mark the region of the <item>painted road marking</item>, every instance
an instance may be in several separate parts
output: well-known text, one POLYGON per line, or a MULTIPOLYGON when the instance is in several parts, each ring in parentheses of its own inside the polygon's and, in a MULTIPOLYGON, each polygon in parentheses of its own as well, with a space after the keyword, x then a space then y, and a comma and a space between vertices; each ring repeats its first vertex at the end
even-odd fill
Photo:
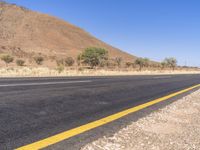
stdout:
POLYGON ((151 101, 137 106, 123 111, 117 113, 104 118, 98 120, 81 126, 77 127, 61 133, 55 135, 42 140, 36 142, 28 145, 17 148, 16 150, 36 150, 41 149, 46 147, 57 143, 70 138, 90 130, 106 124, 121 118, 130 114, 138 111, 153 105, 163 101, 167 100, 176 96, 182 94, 198 87, 200 87, 200 84, 193 86, 188 88, 174 93, 157 99, 151 101))
POLYGON ((163 79, 168 78, 172 78, 172 76, 158 76, 156 77, 152 77, 155 79, 163 79))
POLYGON ((82 80, 78 81, 67 81, 63 82, 65 81, 55 82, 42 82, 38 83, 40 82, 34 83, 26 83, 12 84, 4 84, 0 85, 0 87, 7 87, 22 86, 27 86, 42 85, 49 85, 62 84, 77 83, 84 83, 93 82, 90 80, 82 80))

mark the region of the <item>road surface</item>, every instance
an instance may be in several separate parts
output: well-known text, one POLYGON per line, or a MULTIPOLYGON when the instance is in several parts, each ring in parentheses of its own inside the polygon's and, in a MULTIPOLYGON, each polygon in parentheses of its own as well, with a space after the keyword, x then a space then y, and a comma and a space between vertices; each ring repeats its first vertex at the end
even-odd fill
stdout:
MULTIPOLYGON (((9 149, 14 149, 37 141, 48 137, 91 122, 127 109, 147 102, 160 97, 176 92, 195 85, 200 84, 200 75, 167 75, 163 76, 134 76, 100 77, 61 77, 51 78, 53 77, 45 78, 1 78, 0 81, 0 150, 9 149)), ((69 145, 68 149, 73 149, 73 144, 69 145)), ((77 135, 73 140, 79 139, 77 135)), ((85 141, 76 141, 79 143, 85 141)), ((67 143, 64 149, 66 149, 67 143)))

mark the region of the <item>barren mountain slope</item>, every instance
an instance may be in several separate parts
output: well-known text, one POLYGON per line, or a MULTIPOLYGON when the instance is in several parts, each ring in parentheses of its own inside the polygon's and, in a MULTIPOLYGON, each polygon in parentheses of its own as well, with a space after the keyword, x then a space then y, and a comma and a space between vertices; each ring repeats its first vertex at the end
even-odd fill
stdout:
POLYGON ((103 42, 90 35, 90 34, 79 28, 71 24, 64 21, 48 15, 35 12, 28 10, 28 9, 11 4, 0 2, 0 53, 9 53, 17 57, 31 58, 39 53, 47 57, 47 58, 56 57, 70 56, 75 57, 83 50, 88 47, 99 47, 106 48, 109 52, 109 57, 121 57, 125 60, 129 61, 134 59, 135 57, 126 53, 103 42))

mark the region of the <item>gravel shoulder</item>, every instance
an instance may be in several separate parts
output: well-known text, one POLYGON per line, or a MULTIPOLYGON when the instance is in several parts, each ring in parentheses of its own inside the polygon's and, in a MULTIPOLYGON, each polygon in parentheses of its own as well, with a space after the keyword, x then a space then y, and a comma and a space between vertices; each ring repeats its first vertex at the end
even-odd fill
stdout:
POLYGON ((191 94, 159 110, 152 113, 145 117, 140 119, 137 121, 132 123, 125 128, 122 129, 116 133, 111 137, 104 137, 97 140, 82 147, 81 150, 170 150, 174 149, 179 150, 191 150, 189 149, 195 150, 200 149, 200 89, 191 94))

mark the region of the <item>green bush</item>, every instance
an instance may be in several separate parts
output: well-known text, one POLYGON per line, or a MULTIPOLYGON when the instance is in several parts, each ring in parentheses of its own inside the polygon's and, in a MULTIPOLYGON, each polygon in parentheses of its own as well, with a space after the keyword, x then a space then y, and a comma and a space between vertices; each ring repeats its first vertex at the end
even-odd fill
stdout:
POLYGON ((12 62, 13 62, 14 59, 15 58, 7 54, 6 55, 2 55, 1 58, 1 60, 5 62, 6 64, 6 65, 12 62))
POLYGON ((42 64, 44 60, 45 59, 41 56, 37 56, 35 57, 34 58, 34 62, 35 60, 36 64, 41 65, 42 65, 42 64))
POLYGON ((94 48, 89 48, 85 49, 85 51, 79 56, 79 60, 80 58, 83 62, 84 63, 88 65, 92 68, 96 67, 96 66, 100 65, 101 62, 108 59, 108 54, 107 50, 106 50, 102 48, 98 48, 92 47, 94 48))
POLYGON ((16 64, 19 66, 24 66, 25 62, 25 61, 21 59, 17 59, 19 60, 16 60, 16 64))
POLYGON ((75 62, 73 58, 71 57, 67 57, 65 60, 65 65, 68 66, 73 66, 74 62, 75 62))

